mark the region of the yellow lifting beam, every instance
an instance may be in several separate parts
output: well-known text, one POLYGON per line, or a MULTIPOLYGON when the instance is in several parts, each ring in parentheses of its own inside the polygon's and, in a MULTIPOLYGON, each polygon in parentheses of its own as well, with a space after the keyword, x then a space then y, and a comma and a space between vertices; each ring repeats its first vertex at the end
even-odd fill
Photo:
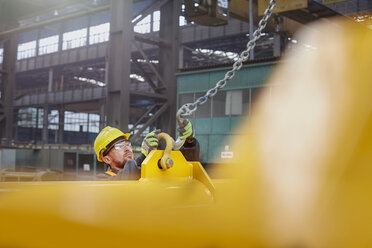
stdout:
POLYGON ((140 181, 0 183, 0 247, 211 247, 372 247, 372 199, 372 103, 371 98, 372 30, 348 20, 316 23, 297 37, 298 46, 286 54, 286 58, 277 68, 268 83, 274 88, 262 93, 250 119, 243 122, 237 133, 246 135, 235 136, 231 149, 235 152, 231 164, 225 165, 222 171, 226 180, 210 180, 198 164, 186 162, 178 152, 169 152, 174 166, 161 170, 157 165, 164 151, 153 151, 143 166, 143 177, 140 181))

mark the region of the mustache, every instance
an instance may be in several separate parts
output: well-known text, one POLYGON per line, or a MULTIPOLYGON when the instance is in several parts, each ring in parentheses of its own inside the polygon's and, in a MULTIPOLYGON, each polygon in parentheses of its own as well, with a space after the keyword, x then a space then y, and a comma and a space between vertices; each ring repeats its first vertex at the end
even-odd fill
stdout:
POLYGON ((134 156, 133 152, 127 152, 122 156, 125 158, 133 158, 134 156))

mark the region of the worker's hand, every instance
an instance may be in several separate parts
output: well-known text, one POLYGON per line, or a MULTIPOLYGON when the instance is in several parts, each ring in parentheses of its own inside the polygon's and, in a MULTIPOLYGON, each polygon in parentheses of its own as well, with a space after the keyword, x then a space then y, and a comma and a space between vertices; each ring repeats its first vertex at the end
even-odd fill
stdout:
POLYGON ((180 135, 180 139, 183 140, 187 138, 193 138, 195 134, 194 129, 191 122, 187 119, 183 119, 185 120, 183 121, 184 127, 182 128, 178 128, 179 133, 180 135))
POLYGON ((158 138, 158 134, 162 131, 160 129, 156 129, 158 130, 155 130, 146 135, 146 136, 143 141, 141 147, 141 153, 147 156, 150 151, 155 148, 157 148, 159 142, 158 138))

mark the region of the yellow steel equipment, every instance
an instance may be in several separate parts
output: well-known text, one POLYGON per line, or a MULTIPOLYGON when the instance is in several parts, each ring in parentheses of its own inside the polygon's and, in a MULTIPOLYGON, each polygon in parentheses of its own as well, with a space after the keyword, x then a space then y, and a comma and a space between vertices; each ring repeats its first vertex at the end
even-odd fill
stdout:
MULTIPOLYGON (((308 6, 308 0, 277 0, 276 6, 274 10, 273 9, 273 13, 277 13, 284 12, 292 10, 307 8, 308 6)), ((258 0, 258 15, 262 16, 263 15, 265 10, 269 4, 269 1, 267 0, 258 0)))
POLYGON ((272 90, 262 93, 251 118, 243 123, 238 131, 241 135, 234 140, 230 150, 234 152, 232 163, 221 169, 226 180, 211 181, 199 164, 186 162, 179 152, 169 152, 174 166, 157 167, 164 151, 152 151, 143 164, 142 177, 140 181, 24 183, 0 183, 0 247, 218 247, 372 247, 372 102, 371 98, 372 30, 349 21, 334 21, 314 25, 296 38, 298 47, 287 53, 285 62, 280 64, 270 79, 272 90))
POLYGON ((31 172, 29 171, 17 171, 13 169, 4 169, 0 170, 0 182, 15 182, 36 181, 55 181, 62 180, 62 173, 57 171, 53 171, 48 169, 44 170, 31 172))

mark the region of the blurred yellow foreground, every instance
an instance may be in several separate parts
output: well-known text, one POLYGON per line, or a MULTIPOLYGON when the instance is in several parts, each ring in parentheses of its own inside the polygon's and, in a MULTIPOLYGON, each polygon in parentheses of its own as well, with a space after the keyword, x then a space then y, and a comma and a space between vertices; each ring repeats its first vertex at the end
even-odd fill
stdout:
MULTIPOLYGON (((0 247, 336 247, 372 247, 372 30, 348 21, 323 22, 311 26, 297 37, 298 47, 287 54, 271 76, 270 83, 280 84, 272 93, 264 92, 252 118, 240 127, 247 136, 241 136, 233 142, 234 160, 223 172, 226 180, 210 180, 201 167, 197 170, 173 152, 174 168, 182 163, 189 176, 165 175, 159 169, 158 177, 145 177, 141 181, 5 183, 0 184, 0 247), (313 45, 304 47, 301 42, 313 45)), ((149 157, 143 168, 154 162, 149 157)))

